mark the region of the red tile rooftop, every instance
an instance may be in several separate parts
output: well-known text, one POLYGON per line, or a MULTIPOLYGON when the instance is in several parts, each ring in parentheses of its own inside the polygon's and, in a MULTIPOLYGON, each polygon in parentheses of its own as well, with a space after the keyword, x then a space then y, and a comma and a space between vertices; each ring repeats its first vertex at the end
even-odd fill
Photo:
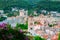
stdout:
POLYGON ((42 34, 43 31, 39 30, 35 30, 37 34, 40 34, 38 35, 42 34))
POLYGON ((56 26, 53 27, 55 28, 60 28, 60 25, 56 25, 56 26))
POLYGON ((47 36, 49 35, 45 34, 44 33, 43 38, 47 38, 46 39, 49 37, 47 36))
POLYGON ((58 35, 54 35, 52 38, 51 36, 51 40, 58 40, 58 35))

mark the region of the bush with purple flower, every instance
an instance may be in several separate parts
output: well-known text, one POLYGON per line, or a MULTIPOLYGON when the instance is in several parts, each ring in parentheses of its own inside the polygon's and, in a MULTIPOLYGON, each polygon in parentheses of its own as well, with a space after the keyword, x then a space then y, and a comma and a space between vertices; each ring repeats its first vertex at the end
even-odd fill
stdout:
POLYGON ((3 28, 7 26, 7 24, 6 23, 2 23, 1 25, 0 23, 0 28, 3 28))
POLYGON ((0 40, 28 40, 28 38, 23 32, 23 30, 19 29, 21 30, 18 30, 10 28, 11 26, 4 23, 2 24, 0 24, 0 28, 3 28, 1 29, 0 30, 0 40))
POLYGON ((17 30, 5 28, 9 30, 1 29, 0 32, 0 40, 28 40, 28 37, 26 35, 25 36, 23 32, 20 32, 17 30))

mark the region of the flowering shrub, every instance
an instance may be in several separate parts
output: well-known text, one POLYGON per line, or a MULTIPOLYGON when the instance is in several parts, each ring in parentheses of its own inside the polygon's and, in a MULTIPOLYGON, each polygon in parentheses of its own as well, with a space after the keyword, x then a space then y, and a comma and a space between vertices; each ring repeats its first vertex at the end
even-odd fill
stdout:
MULTIPOLYGON (((29 40, 31 39, 34 40, 28 36, 25 35, 22 29, 16 30, 18 28, 13 28, 15 29, 11 28, 11 25, 3 23, 4 24, 0 24, 0 28, 3 28, 1 29, 0 30, 0 40, 29 40)), ((45 39, 38 36, 35 36, 34 39, 37 40, 45 40, 45 39)))
POLYGON ((6 23, 2 23, 1 25, 0 23, 0 28, 3 28, 7 26, 7 24, 6 23))
POLYGON ((28 40, 28 37, 25 35, 24 34, 22 30, 20 31, 13 29, 9 29, 6 27, 0 30, 0 40, 28 40))
POLYGON ((13 29, 12 30, 11 25, 3 23, 4 24, 0 24, 0 40, 28 40, 28 37, 25 35, 24 34, 22 30, 21 29, 19 30, 13 29))

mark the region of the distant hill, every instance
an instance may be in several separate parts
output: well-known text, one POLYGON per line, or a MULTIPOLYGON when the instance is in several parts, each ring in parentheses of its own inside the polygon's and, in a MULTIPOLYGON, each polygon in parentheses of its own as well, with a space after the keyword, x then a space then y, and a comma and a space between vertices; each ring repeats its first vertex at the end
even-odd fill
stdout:
POLYGON ((43 9, 51 11, 60 11, 60 1, 43 1, 41 2, 42 1, 38 2, 36 8, 43 9))
POLYGON ((49 1, 45 0, 0 0, 0 9, 8 9, 8 10, 12 7, 17 7, 21 8, 32 9, 36 10, 41 9, 51 10, 56 11, 60 11, 60 1, 51 1, 47 0, 49 1))

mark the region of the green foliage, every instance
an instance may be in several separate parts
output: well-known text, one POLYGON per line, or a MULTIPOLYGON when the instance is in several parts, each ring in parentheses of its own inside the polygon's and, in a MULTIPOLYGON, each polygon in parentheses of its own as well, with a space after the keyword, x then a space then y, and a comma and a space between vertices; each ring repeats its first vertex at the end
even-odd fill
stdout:
POLYGON ((0 21, 2 21, 6 19, 6 17, 0 17, 0 21))
POLYGON ((49 27, 52 27, 54 25, 50 24, 49 27))
POLYGON ((34 24, 38 24, 38 22, 34 22, 34 24))
POLYGON ((32 14, 30 15, 32 16, 34 12, 32 11, 34 10, 30 9, 28 11, 28 15, 32 14))
POLYGON ((49 24, 48 23, 49 27, 53 27, 58 24, 49 24))
POLYGON ((60 7, 59 9, 60 5, 59 7, 60 3, 59 1, 40 1, 39 3, 38 1, 36 8, 40 9, 44 9, 50 11, 59 11, 60 7))
POLYGON ((11 25, 8 23, 7 26, 7 28, 12 29, 11 25))
POLYGON ((15 16, 19 15, 19 11, 12 11, 14 12, 10 11, 11 12, 6 11, 8 12, 6 13, 8 17, 15 16))
POLYGON ((18 24, 17 22, 16 28, 18 29, 19 28, 24 29, 28 29, 28 23, 24 24, 18 24))
MULTIPOLYGON (((0 40, 26 40, 26 34, 25 36, 24 33, 20 33, 19 31, 14 29, 4 28, 5 29, 1 29, 0 32, 0 40)), ((27 39, 28 40, 28 37, 27 39)))
POLYGON ((59 40, 60 40, 60 34, 59 32, 58 39, 59 40))
POLYGON ((38 36, 35 36, 34 39, 37 40, 45 40, 45 39, 38 36))
POLYGON ((5 15, 6 13, 8 17, 14 16, 14 14, 10 11, 6 11, 5 15))
POLYGON ((59 5, 60 5, 60 2, 59 1, 54 1, 54 2, 53 1, 41 1, 39 0, 39 1, 34 0, 34 1, 32 0, 32 2, 27 0, 8 0, 6 1, 6 0, 4 0, 2 1, 2 0, 0 0, 0 9, 4 9, 5 8, 7 9, 7 8, 9 8, 13 6, 13 7, 21 7, 21 8, 27 8, 28 7, 30 9, 35 7, 35 8, 38 8, 38 9, 41 8, 41 9, 49 9, 50 10, 50 9, 53 9, 54 10, 54 7, 55 9, 59 10, 59 9, 56 9, 60 7, 59 5), (53 5, 51 6, 51 5, 53 5), (33 6, 35 6, 33 7, 33 6), (51 8, 49 9, 49 8, 51 8), (32 3, 33 2, 33 3, 32 3))
MULTIPOLYGON (((60 13, 60 1, 45 1, 37 0, 39 1, 33 0, 30 1, 26 0, 6 0, 8 1, 4 0, 3 1, 1 0, 0 1, 0 9, 2 9, 6 12, 10 12, 11 11, 11 7, 16 7, 20 9, 21 8, 28 9, 29 10, 28 15, 32 14, 33 16, 33 10, 37 10, 39 12, 41 10, 45 10, 43 9, 50 11, 59 11, 60 13), (31 3, 31 1, 32 1, 32 2, 31 3)), ((9 15, 10 16, 13 14, 9 15)))

